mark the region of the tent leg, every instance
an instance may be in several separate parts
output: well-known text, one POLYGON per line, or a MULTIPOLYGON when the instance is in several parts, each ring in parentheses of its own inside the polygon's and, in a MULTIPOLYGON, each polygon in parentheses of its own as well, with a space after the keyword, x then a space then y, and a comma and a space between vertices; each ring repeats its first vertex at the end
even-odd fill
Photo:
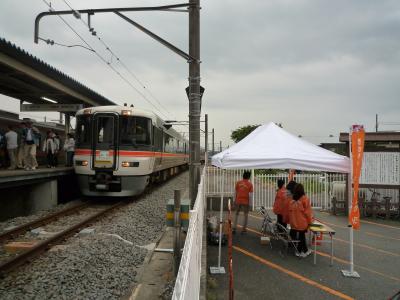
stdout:
MULTIPOLYGON (((255 173, 253 168, 251 171, 251 181, 253 185, 254 188, 255 186, 255 173)), ((252 211, 256 210, 255 209, 255 187, 253 190, 253 196, 252 207, 252 211)))
POLYGON ((223 214, 223 206, 224 186, 224 178, 225 174, 226 173, 222 172, 222 179, 221 192, 220 211, 219 233, 219 240, 218 259, 218 266, 216 267, 210 267, 210 273, 213 274, 225 274, 225 269, 221 264, 221 258, 222 238, 222 234, 223 214))

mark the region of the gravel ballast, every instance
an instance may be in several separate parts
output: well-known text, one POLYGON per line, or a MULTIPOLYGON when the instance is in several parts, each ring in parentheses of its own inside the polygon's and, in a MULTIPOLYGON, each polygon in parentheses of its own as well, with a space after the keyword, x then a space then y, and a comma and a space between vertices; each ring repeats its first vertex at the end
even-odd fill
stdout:
POLYGON ((141 268, 148 252, 147 247, 152 248, 161 235, 165 227, 166 200, 173 198, 174 189, 185 190, 188 185, 188 171, 177 176, 151 192, 143 196, 137 201, 114 212, 92 225, 93 233, 78 235, 67 240, 62 246, 53 248, 31 263, 21 267, 0 280, 0 299, 118 299, 122 296, 127 294, 132 286, 137 280, 137 275, 141 268))

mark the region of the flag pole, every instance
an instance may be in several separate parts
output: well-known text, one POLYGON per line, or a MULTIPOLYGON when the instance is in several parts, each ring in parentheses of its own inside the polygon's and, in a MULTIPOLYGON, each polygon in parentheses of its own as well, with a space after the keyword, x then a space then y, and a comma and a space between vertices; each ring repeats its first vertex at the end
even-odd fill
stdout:
MULTIPOLYGON (((343 275, 343 276, 348 277, 358 278, 361 276, 355 271, 354 270, 354 255, 353 240, 354 236, 353 227, 351 223, 348 218, 349 236, 349 245, 350 251, 349 256, 350 262, 350 270, 343 270, 341 271, 343 275)), ((352 187, 353 169, 353 165, 352 142, 352 127, 350 127, 349 134, 349 148, 350 168, 350 172, 348 176, 348 217, 349 219, 352 208, 353 189, 352 187)))

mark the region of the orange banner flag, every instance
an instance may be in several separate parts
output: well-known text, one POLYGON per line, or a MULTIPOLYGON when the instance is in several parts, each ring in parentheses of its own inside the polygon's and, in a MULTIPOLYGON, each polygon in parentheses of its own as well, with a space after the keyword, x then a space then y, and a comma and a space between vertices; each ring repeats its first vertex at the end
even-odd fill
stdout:
POLYGON ((363 125, 353 125, 352 128, 351 140, 352 146, 351 145, 352 157, 352 169, 353 171, 352 176, 353 188, 352 203, 352 207, 349 216, 349 221, 355 230, 360 228, 360 214, 358 204, 359 178, 360 180, 362 162, 364 149, 365 133, 363 125))

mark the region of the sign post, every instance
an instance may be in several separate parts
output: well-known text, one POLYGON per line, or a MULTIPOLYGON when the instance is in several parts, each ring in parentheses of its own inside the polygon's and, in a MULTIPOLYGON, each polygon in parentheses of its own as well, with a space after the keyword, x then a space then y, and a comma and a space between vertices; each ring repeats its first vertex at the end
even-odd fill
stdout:
POLYGON ((349 139, 349 150, 351 166, 350 171, 351 169, 350 175, 348 178, 348 190, 349 212, 349 216, 350 242, 349 241, 350 249, 350 270, 342 270, 342 274, 346 277, 360 278, 360 275, 354 269, 354 254, 353 241, 354 229, 358 230, 360 226, 360 216, 358 204, 358 197, 359 183, 364 147, 365 133, 363 125, 354 125, 350 128, 349 139))

